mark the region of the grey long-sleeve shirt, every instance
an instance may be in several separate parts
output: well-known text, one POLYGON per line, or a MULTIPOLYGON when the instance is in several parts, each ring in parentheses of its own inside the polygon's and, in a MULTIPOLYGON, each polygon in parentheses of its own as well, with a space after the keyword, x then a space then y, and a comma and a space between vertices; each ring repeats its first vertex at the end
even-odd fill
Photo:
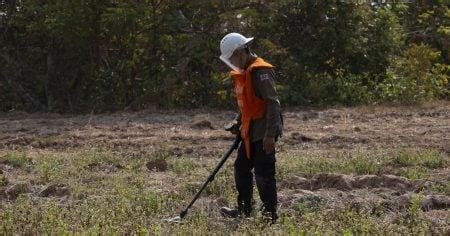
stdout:
MULTIPOLYGON (((252 72, 252 79, 255 95, 260 98, 267 102, 265 116, 262 118, 251 121, 250 128, 250 134, 251 142, 255 142, 264 139, 264 137, 278 137, 282 135, 282 127, 281 108, 280 103, 277 97, 277 93, 275 87, 275 76, 274 71, 270 68, 266 68, 263 67, 259 68, 255 68, 252 72)), ((235 119, 240 123, 240 113, 235 119)))

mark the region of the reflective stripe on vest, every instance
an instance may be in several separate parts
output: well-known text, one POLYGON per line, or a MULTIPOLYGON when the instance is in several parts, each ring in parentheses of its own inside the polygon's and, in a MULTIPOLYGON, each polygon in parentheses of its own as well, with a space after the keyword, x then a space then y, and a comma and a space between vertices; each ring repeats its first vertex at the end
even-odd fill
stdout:
POLYGON ((240 131, 245 147, 247 158, 251 159, 251 141, 249 131, 250 133, 250 121, 261 118, 265 115, 266 107, 266 101, 257 97, 254 92, 251 75, 254 68, 261 67, 273 68, 273 66, 262 59, 258 57, 245 71, 241 73, 234 71, 231 72, 231 75, 234 81, 235 92, 239 109, 241 113, 241 124, 240 131))

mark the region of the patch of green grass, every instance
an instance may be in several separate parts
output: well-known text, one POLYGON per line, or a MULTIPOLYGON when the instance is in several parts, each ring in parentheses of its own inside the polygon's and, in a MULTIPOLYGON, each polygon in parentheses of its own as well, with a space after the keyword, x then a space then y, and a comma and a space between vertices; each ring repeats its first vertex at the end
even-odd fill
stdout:
POLYGON ((303 197, 295 202, 293 205, 293 210, 297 211, 298 212, 302 215, 309 213, 315 212, 323 209, 326 203, 324 198, 321 197, 316 195, 308 195, 304 197, 303 197))
POLYGON ((419 214, 411 214, 411 219, 415 220, 418 226, 411 228, 410 226, 410 222, 402 221, 397 224, 386 224, 386 217, 389 215, 375 215, 370 212, 353 210, 347 207, 337 207, 333 209, 327 209, 316 211, 305 212, 301 217, 283 216, 281 220, 282 224, 282 232, 296 232, 296 235, 311 234, 322 234, 326 235, 333 234, 353 235, 370 234, 404 234, 404 231, 414 235, 418 233, 429 232, 435 229, 419 214))
MULTIPOLYGON (((234 177, 234 170, 230 168, 223 168, 216 176, 214 180, 208 184, 207 188, 205 190, 205 194, 207 195, 211 195, 215 197, 229 198, 234 195, 235 195, 235 190, 234 186, 235 182, 234 177)), ((206 181, 207 176, 205 176, 202 180, 202 181, 206 181)))
POLYGON ((29 167, 31 163, 31 159, 26 156, 28 155, 24 152, 15 151, 13 152, 8 152, 4 158, 8 164, 13 165, 11 166, 21 168, 24 167, 29 167))
POLYGON ((436 150, 426 150, 420 153, 420 154, 422 161, 422 165, 430 169, 435 169, 444 167, 444 159, 443 154, 436 150))
POLYGON ((418 150, 401 150, 376 152, 367 150, 361 150, 349 152, 343 151, 337 151, 333 154, 324 155, 321 153, 310 153, 306 152, 294 153, 284 153, 279 155, 277 163, 278 177, 281 179, 289 173, 307 173, 311 174, 322 173, 330 173, 353 174, 361 175, 368 174, 385 174, 387 173, 399 175, 412 179, 421 179, 426 178, 429 174, 429 169, 443 168, 448 165, 445 160, 444 155, 439 151, 430 149, 418 150))
POLYGON ((434 183, 430 186, 430 190, 433 191, 446 194, 446 195, 450 195, 450 182, 448 181, 447 181, 443 183, 434 183))
POLYGON ((350 171, 360 175, 365 174, 375 174, 379 173, 381 168, 382 168, 381 163, 382 162, 377 162, 375 158, 373 160, 372 158, 373 156, 361 154, 358 154, 352 158, 348 161, 350 171))
POLYGON ((85 169, 89 169, 94 171, 98 170, 95 168, 101 168, 99 169, 110 167, 120 167, 124 166, 123 161, 119 155, 103 148, 93 148, 89 149, 86 149, 80 152, 74 154, 75 156, 71 158, 73 160, 70 160, 76 167, 85 169))
MULTIPOLYGON (((10 232, 21 234, 156 234, 170 235, 226 233, 230 234, 245 235, 273 234, 278 235, 295 234, 400 234, 404 233, 415 234, 422 232, 438 231, 420 210, 419 199, 404 213, 393 213, 402 219, 392 223, 392 213, 380 212, 376 214, 363 210, 356 210, 347 206, 340 207, 332 206, 319 197, 308 196, 294 203, 291 209, 281 207, 279 224, 268 227, 260 217, 252 219, 244 219, 240 224, 222 219, 216 211, 203 208, 196 205, 189 213, 182 225, 172 225, 161 220, 177 214, 190 200, 217 163, 218 159, 190 157, 175 157, 163 149, 140 156, 127 155, 104 148, 87 148, 77 151, 60 153, 48 152, 35 159, 36 165, 33 173, 41 180, 63 182, 70 187, 70 195, 68 201, 61 201, 57 198, 37 198, 23 194, 14 202, 3 202, 0 206, 0 235, 10 232), (151 172, 144 167, 148 159, 166 159, 170 168, 165 172, 151 172), (121 165, 125 168, 109 172, 96 168, 110 165, 121 165), (91 169, 89 165, 97 167, 91 169)), ((381 151, 358 150, 352 151, 321 152, 281 153, 277 160, 277 171, 281 177, 294 173, 311 173, 330 172, 360 174, 372 174, 385 173, 385 167, 392 164, 395 151, 381 151)), ((231 158, 218 173, 215 180, 203 192, 202 197, 214 199, 223 198, 233 203, 236 195, 234 187, 234 172, 231 158)), ((411 178, 417 178, 429 171, 427 164, 402 167, 391 171, 405 171, 404 175, 411 178)), ((448 185, 434 185, 435 191, 445 191, 448 185)), ((258 201, 256 189, 254 199, 258 201)))
POLYGON ((415 167, 405 168, 399 169, 395 171, 395 174, 401 176, 405 177, 409 179, 424 179, 428 177, 429 176, 428 169, 424 168, 425 167, 417 166, 419 167, 415 167))
POLYGON ((5 186, 8 182, 6 178, 3 174, 0 174, 0 187, 1 187, 5 186))
POLYGON ((56 180, 58 178, 63 178, 65 175, 67 170, 65 168, 64 160, 53 155, 44 155, 40 157, 35 166, 35 171, 36 169, 37 176, 41 182, 45 182, 44 183, 56 180))
POLYGON ((423 195, 419 193, 417 194, 413 194, 410 202, 411 204, 408 209, 404 216, 401 220, 403 225, 407 226, 408 230, 410 234, 415 234, 420 231, 424 229, 428 228, 432 225, 424 219, 423 217, 423 213, 421 209, 421 204, 423 199, 423 195))
POLYGON ((154 159, 162 159, 166 160, 172 157, 172 156, 169 151, 166 147, 160 147, 153 151, 150 156, 154 159))
POLYGON ((431 169, 442 168, 444 165, 444 158, 442 153, 437 150, 429 149, 422 150, 401 150, 397 152, 393 160, 393 163, 399 166, 407 167, 410 166, 422 166, 431 169))
POLYGON ((352 173, 357 174, 378 174, 386 162, 386 156, 375 153, 362 151, 349 153, 347 152, 338 151, 332 156, 323 156, 322 154, 310 153, 289 153, 282 155, 278 158, 277 164, 279 173, 278 172, 279 177, 282 177, 288 173, 308 173, 312 174, 321 173, 341 173, 348 174, 352 173))
POLYGON ((63 234, 71 232, 108 233, 127 233, 136 232, 143 228, 152 226, 152 222, 159 221, 158 217, 162 216, 163 206, 167 204, 161 196, 153 192, 134 189, 121 186, 121 190, 116 194, 107 195, 83 200, 66 204, 61 204, 55 199, 45 199, 37 208, 30 198, 20 198, 15 204, 9 203, 5 204, 0 212, 0 235, 9 232, 35 232, 53 234, 63 234))
POLYGON ((174 157, 173 159, 169 161, 169 169, 171 170, 178 175, 185 175, 190 173, 194 171, 194 170, 198 170, 201 164, 201 160, 184 157, 174 157))

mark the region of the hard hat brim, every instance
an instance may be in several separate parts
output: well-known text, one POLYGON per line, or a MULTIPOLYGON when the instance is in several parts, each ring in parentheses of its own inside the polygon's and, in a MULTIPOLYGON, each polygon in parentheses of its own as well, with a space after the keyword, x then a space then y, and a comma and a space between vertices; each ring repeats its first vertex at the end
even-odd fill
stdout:
POLYGON ((246 45, 253 41, 254 37, 249 37, 251 38, 247 38, 245 44, 246 45))

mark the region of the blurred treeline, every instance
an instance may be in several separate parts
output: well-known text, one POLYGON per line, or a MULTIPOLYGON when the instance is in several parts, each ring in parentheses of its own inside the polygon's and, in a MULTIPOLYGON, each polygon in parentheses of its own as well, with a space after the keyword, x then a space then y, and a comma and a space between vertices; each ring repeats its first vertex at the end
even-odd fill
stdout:
POLYGON ((449 94, 450 52, 450 13, 448 0, 420 1, 381 1, 377 2, 325 0, 321 1, 305 0, 262 1, 203 0, 0 0, 0 111, 17 110, 67 112, 96 112, 126 109, 142 109, 150 106, 191 108, 200 107, 228 107, 232 102, 231 85, 223 82, 229 69, 219 61, 219 41, 228 32, 238 32, 256 38, 252 47, 256 53, 276 66, 278 77, 278 91, 283 105, 321 106, 370 104, 384 102, 413 104, 432 99, 448 99, 449 94))

